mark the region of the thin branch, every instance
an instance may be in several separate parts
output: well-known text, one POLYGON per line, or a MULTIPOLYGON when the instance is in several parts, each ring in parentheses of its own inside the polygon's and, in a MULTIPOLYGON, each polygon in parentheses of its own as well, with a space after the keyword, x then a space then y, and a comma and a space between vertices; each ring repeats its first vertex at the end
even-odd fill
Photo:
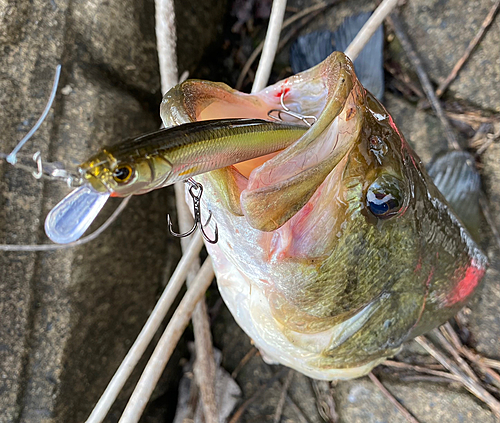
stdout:
POLYGON ((400 20, 396 13, 393 13, 388 19, 388 20, 407 55, 409 59, 416 71, 425 93, 441 123, 444 128, 449 147, 455 150, 459 150, 461 149, 449 122, 448 121, 439 101, 436 96, 431 83, 423 67, 420 59, 414 49, 409 39, 404 31, 400 20))
POLYGON ((452 373, 460 377, 462 384, 472 393, 488 405, 491 409, 497 418, 500 418, 500 402, 493 397, 489 392, 464 373, 448 358, 437 349, 432 343, 422 336, 419 336, 414 339, 430 354, 452 373))
POLYGON ((267 84, 271 71, 279 41, 284 16, 286 7, 286 0, 274 0, 272 6, 269 24, 264 44, 261 58, 252 89, 252 92, 257 92, 264 88, 267 84))
MULTIPOLYGON (((243 84, 243 82, 249 71, 251 67, 255 61, 261 53, 264 45, 264 41, 262 41, 252 53, 245 64, 238 78, 235 88, 238 90, 240 90, 243 84)), ((305 9, 297 13, 291 17, 284 21, 283 25, 281 29, 283 30, 299 19, 308 15, 316 11, 321 10, 335 3, 334 1, 330 3, 319 3, 315 5, 305 9)))
POLYGON ((483 373, 485 375, 492 379, 496 386, 500 388, 500 375, 484 363, 483 359, 485 358, 480 355, 475 353, 468 348, 462 344, 458 335, 453 328, 449 322, 447 322, 440 328, 444 333, 450 340, 453 344, 456 349, 466 358, 470 361, 474 363, 483 373))
POLYGON ((98 423, 102 422, 125 383, 145 351, 150 342, 178 294, 181 288, 193 261, 198 255, 203 245, 202 236, 197 236, 192 240, 189 250, 181 259, 169 282, 147 321, 137 338, 117 370, 115 374, 85 423, 98 423))
POLYGON ((370 39, 384 20, 393 10, 397 6, 398 0, 384 0, 377 8, 345 51, 345 54, 353 61, 356 59, 370 39))
POLYGON ((235 379, 243 367, 247 364, 249 360, 255 356, 258 352, 257 348, 252 346, 250 350, 249 350, 238 364, 234 370, 231 374, 231 378, 235 379))
POLYGON ((176 310, 159 341, 138 383, 133 392, 119 421, 121 423, 136 423, 138 422, 155 387, 171 355, 175 349, 181 336, 188 324, 196 305, 203 296, 213 279, 214 275, 211 258, 207 258, 201 268, 176 310))
POLYGON ((371 380, 379 389, 396 407, 404 416, 408 422, 413 423, 419 423, 417 419, 393 396, 376 377, 371 371, 368 375, 371 380))
MULTIPOLYGON (((203 299, 197 304, 192 317, 196 355, 196 359, 194 365, 194 370, 195 380, 200 392, 205 422, 210 423, 219 423, 218 410, 215 391, 215 364, 212 341, 208 316, 205 300, 203 299)), ((176 203, 178 223, 181 233, 187 232, 192 227, 193 221, 190 210, 185 200, 185 183, 179 182, 174 185, 175 191, 176 203)), ((195 259, 187 277, 187 285, 190 286, 200 267, 199 259, 195 259)), ((184 252, 188 249, 190 239, 186 238, 181 238, 181 246, 184 252)))
POLYGON ((282 387, 280 397, 274 414, 273 423, 280 423, 287 394, 289 388, 294 374, 294 371, 290 368, 286 377, 282 387))
POLYGON ((161 82, 161 86, 162 94, 166 93, 169 89, 178 83, 177 55, 176 54, 176 39, 175 12, 173 0, 155 0, 155 25, 161 82))
POLYGON ((442 327, 438 330, 434 330, 432 333, 438 340, 441 344, 455 360, 463 371, 477 383, 480 384, 480 380, 474 372, 466 362, 461 357, 459 352, 446 338, 443 334, 443 329, 442 327))
POLYGON ((446 384, 455 383, 461 383, 446 377, 442 377, 427 375, 398 375, 399 377, 399 381, 406 382, 416 382, 439 383, 448 383, 446 384))
POLYGON ((499 9, 500 5, 500 0, 496 0, 498 1, 493 5, 482 24, 480 29, 476 35, 471 41, 465 51, 463 55, 455 65, 450 73, 446 79, 441 83, 436 91, 436 96, 440 98, 447 89, 451 83, 456 77, 458 73, 470 56, 472 52, 484 35, 486 31, 492 22, 495 16, 499 9))
POLYGON ((500 370, 500 361, 484 357, 481 357, 479 360, 483 363, 489 367, 499 370, 500 370))
POLYGON ((299 423, 309 423, 309 422, 302 411, 301 410, 288 394, 286 397, 286 401, 291 408, 292 408, 296 415, 299 420, 299 423))
POLYGON ((420 373, 424 373, 435 376, 449 379, 451 381, 456 381, 460 382, 460 378, 455 375, 442 371, 430 369, 426 367, 400 362, 398 362, 391 360, 387 360, 380 364, 384 366, 395 368, 408 370, 415 371, 420 373))

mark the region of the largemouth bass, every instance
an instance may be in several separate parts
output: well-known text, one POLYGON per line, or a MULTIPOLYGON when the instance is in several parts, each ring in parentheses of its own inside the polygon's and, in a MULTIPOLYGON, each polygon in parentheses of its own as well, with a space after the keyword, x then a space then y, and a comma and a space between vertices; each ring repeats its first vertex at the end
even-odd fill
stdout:
POLYGON ((282 363, 314 378, 327 380, 362 376, 401 348, 402 343, 443 323, 459 310, 478 285, 486 269, 488 260, 427 174, 419 158, 405 140, 387 111, 357 80, 351 61, 341 53, 335 52, 320 64, 252 95, 240 93, 223 84, 200 81, 187 81, 168 92, 162 101, 161 116, 166 126, 217 118, 266 118, 268 110, 280 108, 282 98, 291 110, 304 115, 315 115, 318 121, 294 143, 265 162, 256 162, 253 169, 232 166, 195 177, 204 187, 203 206, 210 210, 219 228, 219 243, 206 246, 212 257, 221 295, 235 318, 268 360, 282 363))

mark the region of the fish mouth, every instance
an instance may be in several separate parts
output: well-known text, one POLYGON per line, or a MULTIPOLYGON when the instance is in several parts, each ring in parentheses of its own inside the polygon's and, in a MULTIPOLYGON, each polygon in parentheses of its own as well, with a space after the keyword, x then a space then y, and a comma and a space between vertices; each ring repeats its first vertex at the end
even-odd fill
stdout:
MULTIPOLYGON (((233 166, 238 175, 233 182, 225 185, 239 191, 229 196, 240 204, 230 204, 230 209, 241 211, 253 228, 267 232, 274 231, 282 226, 304 207, 329 175, 348 153, 358 139, 362 124, 362 105, 365 94, 354 73, 352 62, 342 53, 337 52, 315 67, 270 86, 255 94, 245 94, 232 89, 224 84, 201 81, 187 81, 169 92, 163 99, 160 112, 166 127, 192 121, 225 118, 254 118, 270 120, 270 111, 283 109, 283 105, 298 115, 315 116, 317 120, 305 134, 285 150, 233 166)), ((297 118, 281 112, 282 121, 297 123, 297 118)))

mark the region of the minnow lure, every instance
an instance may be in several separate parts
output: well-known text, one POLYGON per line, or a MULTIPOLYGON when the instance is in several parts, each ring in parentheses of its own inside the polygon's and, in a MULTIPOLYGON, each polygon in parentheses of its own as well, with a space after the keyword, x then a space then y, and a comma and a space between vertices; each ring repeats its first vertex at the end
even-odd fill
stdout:
POLYGON ((50 239, 58 243, 68 243, 76 240, 83 234, 98 214, 110 196, 119 197, 146 193, 152 190, 164 187, 199 174, 270 154, 283 149, 299 138, 307 130, 306 126, 289 123, 273 122, 260 119, 223 119, 219 120, 189 123, 161 130, 124 141, 113 146, 105 147, 78 167, 81 186, 75 189, 52 209, 45 222, 45 231, 50 239))

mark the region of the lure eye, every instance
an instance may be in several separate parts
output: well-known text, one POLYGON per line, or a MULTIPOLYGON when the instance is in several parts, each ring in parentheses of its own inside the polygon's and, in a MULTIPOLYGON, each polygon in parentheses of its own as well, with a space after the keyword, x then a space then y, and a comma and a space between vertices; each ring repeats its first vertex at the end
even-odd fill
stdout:
POLYGON ((113 171, 113 176, 114 180, 118 183, 125 183, 130 180, 130 179, 133 174, 133 170, 131 166, 129 165, 122 165, 118 167, 113 171))
POLYGON ((398 214, 402 207, 404 202, 403 195, 402 182, 393 176, 389 175, 383 175, 376 180, 368 189, 366 197, 366 204, 371 213, 379 219, 388 219, 398 214))

